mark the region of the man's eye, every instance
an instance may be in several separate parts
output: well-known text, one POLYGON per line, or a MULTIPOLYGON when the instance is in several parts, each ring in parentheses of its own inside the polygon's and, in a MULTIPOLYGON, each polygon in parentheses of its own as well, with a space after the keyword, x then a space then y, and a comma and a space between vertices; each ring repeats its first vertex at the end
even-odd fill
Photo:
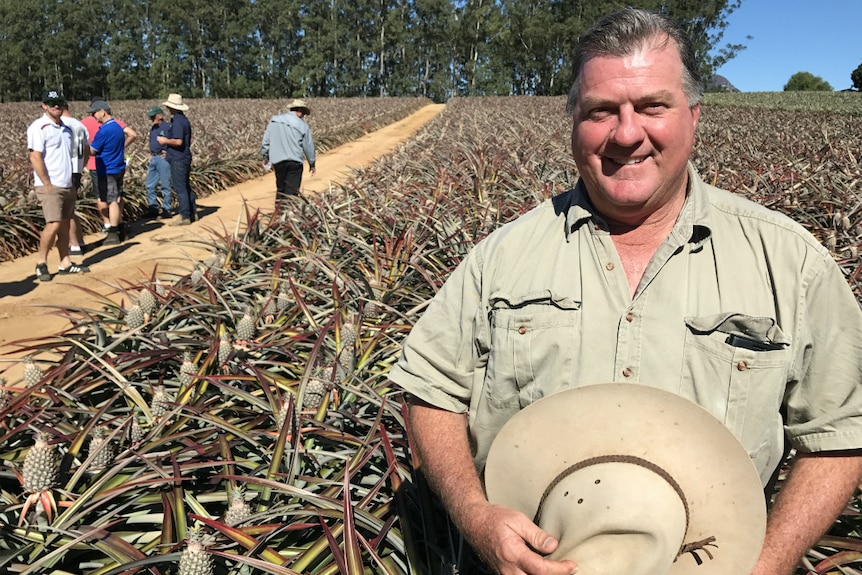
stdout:
POLYGON ((654 103, 649 103, 642 107, 643 111, 648 114, 653 114, 660 113, 666 110, 666 106, 661 103, 656 102, 654 103))

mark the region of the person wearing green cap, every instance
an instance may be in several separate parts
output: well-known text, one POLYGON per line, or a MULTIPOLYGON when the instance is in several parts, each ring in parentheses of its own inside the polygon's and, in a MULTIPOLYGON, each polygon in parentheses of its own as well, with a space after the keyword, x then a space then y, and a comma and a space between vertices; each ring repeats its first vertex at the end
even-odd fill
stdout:
POLYGON ((148 213, 149 218, 159 217, 163 219, 171 218, 171 172, 170 165, 166 158, 167 145, 159 143, 158 139, 160 136, 164 137, 170 126, 164 118, 164 111, 159 106, 153 106, 146 112, 151 121, 149 144, 150 159, 145 183, 149 208, 148 213), (159 197, 157 193, 157 186, 161 191, 161 211, 159 204, 159 197))

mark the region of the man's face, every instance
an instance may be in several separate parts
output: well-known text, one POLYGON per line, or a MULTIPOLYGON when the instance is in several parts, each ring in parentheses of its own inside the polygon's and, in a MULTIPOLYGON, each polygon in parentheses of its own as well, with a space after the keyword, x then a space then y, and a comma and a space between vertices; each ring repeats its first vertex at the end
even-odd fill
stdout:
POLYGON ((44 111, 55 123, 59 123, 63 112, 62 106, 66 103, 61 100, 50 100, 41 104, 44 111))
POLYGON ((106 121, 107 115, 108 114, 104 111, 105 110, 99 109, 92 113, 92 115, 100 124, 106 121))
POLYGON ((157 114, 151 118, 153 123, 157 125, 161 123, 163 119, 164 118, 162 114, 157 114))
POLYGON ((599 56, 587 59, 582 67, 580 93, 575 104, 572 137, 573 156, 586 185, 591 201, 604 216, 612 220, 634 225, 686 192, 687 180, 686 164, 693 146, 695 130, 699 116, 699 105, 689 108, 682 84, 683 65, 674 42, 669 40, 663 47, 645 48, 623 57, 599 56))

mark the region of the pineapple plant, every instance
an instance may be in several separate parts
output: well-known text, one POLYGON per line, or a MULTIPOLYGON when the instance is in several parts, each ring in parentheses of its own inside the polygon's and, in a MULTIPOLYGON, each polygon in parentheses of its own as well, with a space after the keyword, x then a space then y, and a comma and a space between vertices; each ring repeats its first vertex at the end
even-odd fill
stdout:
POLYGON ((172 399, 167 391, 164 385, 158 384, 154 386, 150 406, 150 410, 154 418, 158 419, 164 416, 168 412, 171 407, 171 403, 172 399))
POLYGON ((323 401, 325 395, 329 392, 330 384, 325 374, 325 370, 317 367, 307 381, 303 396, 303 409, 315 410, 319 408, 323 401))
POLYGON ((348 373, 350 373, 354 370, 355 356, 355 347, 357 339, 356 327, 352 322, 348 321, 343 324, 339 333, 340 341, 340 347, 337 356, 339 365, 348 373))
POLYGON ((204 536, 199 524, 189 528, 186 546, 182 551, 179 563, 178 575, 212 575, 214 571, 212 558, 205 548, 204 536))
POLYGON ((182 386, 186 388, 192 384, 197 373, 197 367, 194 363, 192 353, 186 350, 183 354, 183 361, 180 367, 178 378, 182 386))
POLYGON ((237 323, 236 326, 237 339, 243 341, 253 340, 256 334, 256 327, 255 320, 252 314, 252 309, 250 305, 245 305, 243 308, 243 315, 237 323))
POLYGON ((43 377, 43 372, 36 364, 32 358, 28 356, 24 361, 25 361, 23 372, 24 383, 29 387, 37 386, 43 377))
POLYGON ((127 329, 133 330, 142 327, 145 322, 145 313, 139 304, 132 304, 126 311, 125 318, 127 329))
POLYGON ((114 456, 114 445, 109 439, 110 429, 103 425, 99 425, 93 428, 93 435, 90 441, 88 451, 91 458, 90 468, 94 471, 102 470, 112 463, 114 456))
POLYGON ((277 295, 276 302, 277 309, 279 313, 283 313, 287 309, 291 303, 291 299, 290 294, 286 288, 283 285, 279 290, 277 295))
POLYGON ((152 292, 148 289, 145 288, 140 291, 138 303, 146 318, 151 318, 156 309, 158 304, 156 299, 152 292))
POLYGON ((43 430, 34 433, 34 443, 25 456, 20 478, 24 490, 28 495, 21 512, 19 523, 21 525, 30 507, 34 504, 40 504, 50 522, 52 516, 52 512, 56 512, 56 503, 51 491, 57 480, 59 464, 58 452, 50 444, 51 435, 43 430))
POLYGON ((218 364, 223 367, 229 360, 232 349, 232 344, 230 334, 222 328, 219 340, 218 349, 218 364))
POLYGON ((223 519, 224 523, 231 526, 236 526, 247 520, 251 516, 252 510, 248 503, 245 500, 245 491, 243 487, 238 486, 230 492, 228 508, 223 519))

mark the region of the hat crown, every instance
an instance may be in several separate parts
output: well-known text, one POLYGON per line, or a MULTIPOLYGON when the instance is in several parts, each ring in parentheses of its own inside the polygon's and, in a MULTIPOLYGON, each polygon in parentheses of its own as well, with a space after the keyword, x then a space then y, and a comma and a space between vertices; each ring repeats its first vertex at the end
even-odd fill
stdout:
POLYGON ((666 479, 650 469, 631 462, 607 462, 580 468, 559 480, 544 501, 544 511, 539 526, 551 533, 559 534, 560 544, 550 558, 555 559, 573 558, 578 562, 581 572, 590 575, 663 575, 668 573, 683 545, 687 523, 687 513, 679 493, 666 479))
POLYGON ((166 101, 161 104, 174 110, 178 110, 183 111, 188 110, 188 105, 184 104, 182 95, 177 93, 170 93, 166 101))

